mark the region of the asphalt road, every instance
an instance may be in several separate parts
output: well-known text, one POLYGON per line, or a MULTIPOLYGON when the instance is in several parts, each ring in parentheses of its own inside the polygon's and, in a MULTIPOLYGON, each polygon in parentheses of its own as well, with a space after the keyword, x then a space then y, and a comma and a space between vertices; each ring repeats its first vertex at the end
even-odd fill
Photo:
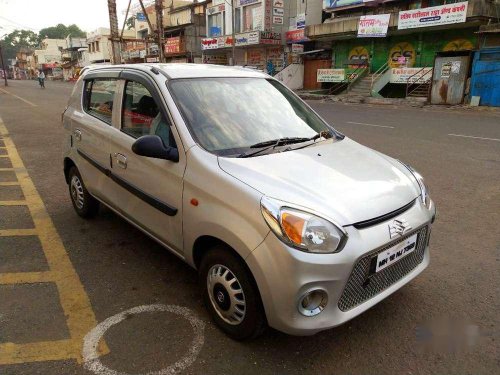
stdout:
MULTIPOLYGON (((440 109, 421 109, 312 102, 313 107, 339 130, 359 142, 411 164, 425 176, 438 209, 438 217, 431 236, 431 263, 428 269, 408 285, 370 310, 344 325, 310 337, 293 337, 270 330, 254 341, 241 343, 230 340, 211 323, 198 292, 196 272, 105 208, 95 220, 85 221, 73 212, 62 171, 61 149, 62 131, 60 116, 73 87, 69 84, 47 82, 45 90, 40 90, 35 82, 11 82, 7 92, 0 90, 0 115, 41 198, 66 252, 77 275, 90 304, 86 320, 99 322, 133 307, 152 304, 177 305, 204 322, 205 327, 192 327, 184 315, 165 311, 126 314, 124 321, 109 328, 104 336, 107 347, 101 361, 104 366, 124 374, 141 374, 178 364, 182 374, 408 374, 498 374, 500 366, 500 230, 500 116, 496 113, 440 109)), ((0 374, 92 374, 70 356, 52 361, 44 345, 71 337, 74 328, 67 324, 68 313, 65 301, 73 297, 64 293, 65 284, 40 283, 18 284, 1 282, 2 273, 45 271, 54 265, 46 259, 52 250, 51 246, 42 249, 35 238, 0 238, 0 360, 17 359, 15 364, 0 364, 0 374), (21 353, 15 356, 10 343, 42 342, 41 349, 34 350, 35 363, 21 353)), ((40 219, 16 207, 0 205, 0 228, 25 228, 40 219)), ((18 186, 0 186, 0 201, 24 199, 18 186)), ((9 172, 0 172, 0 182, 10 181, 9 172)), ((8 158, 0 158, 0 168, 9 168, 8 158)), ((70 310, 70 314, 88 311, 82 307, 70 310)))

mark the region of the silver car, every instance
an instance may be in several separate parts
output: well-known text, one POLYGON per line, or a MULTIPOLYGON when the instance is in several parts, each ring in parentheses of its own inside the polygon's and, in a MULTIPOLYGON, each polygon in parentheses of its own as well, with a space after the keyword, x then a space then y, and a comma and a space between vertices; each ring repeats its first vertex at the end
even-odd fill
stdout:
POLYGON ((436 211, 422 176, 408 165, 359 144, 340 133, 322 119, 305 103, 278 81, 258 71, 243 68, 188 64, 141 64, 98 67, 87 70, 76 84, 64 115, 64 171, 75 211, 82 217, 89 218, 97 214, 101 203, 147 234, 197 270, 207 308, 217 325, 235 340, 255 337, 268 325, 289 334, 308 335, 342 324, 375 305, 421 273, 429 264, 429 238, 436 211))

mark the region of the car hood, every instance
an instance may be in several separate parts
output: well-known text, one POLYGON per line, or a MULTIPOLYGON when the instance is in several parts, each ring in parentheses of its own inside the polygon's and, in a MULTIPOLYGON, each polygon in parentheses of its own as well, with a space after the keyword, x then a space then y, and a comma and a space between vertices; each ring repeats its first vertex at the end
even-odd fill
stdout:
POLYGON ((246 158, 218 158, 221 169, 269 197, 320 212, 343 226, 374 218, 391 212, 407 204, 419 196, 420 192, 408 170, 397 161, 344 137, 341 141, 330 140, 298 150, 246 158))

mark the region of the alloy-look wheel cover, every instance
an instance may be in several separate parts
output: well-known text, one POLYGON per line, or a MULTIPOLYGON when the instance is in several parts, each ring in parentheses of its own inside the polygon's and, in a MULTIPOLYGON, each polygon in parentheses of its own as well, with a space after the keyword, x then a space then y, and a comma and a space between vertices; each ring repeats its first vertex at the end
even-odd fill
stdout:
POLYGON ((79 209, 83 209, 84 205, 84 195, 83 186, 78 176, 74 175, 71 180, 70 187, 71 196, 73 201, 77 207, 79 209))
POLYGON ((224 265, 216 264, 210 268, 207 277, 207 288, 211 303, 218 315, 227 323, 233 325, 238 325, 244 320, 246 312, 246 302, 244 293, 240 283, 232 271, 224 265))

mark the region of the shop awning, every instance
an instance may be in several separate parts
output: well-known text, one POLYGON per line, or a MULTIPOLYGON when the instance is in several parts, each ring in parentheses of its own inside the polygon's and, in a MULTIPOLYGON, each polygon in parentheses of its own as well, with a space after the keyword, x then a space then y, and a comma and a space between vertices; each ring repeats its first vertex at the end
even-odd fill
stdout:
POLYGON ((317 49, 319 50, 315 50, 303 52, 298 53, 298 55, 302 55, 311 54, 317 53, 325 51, 324 49, 317 49))

